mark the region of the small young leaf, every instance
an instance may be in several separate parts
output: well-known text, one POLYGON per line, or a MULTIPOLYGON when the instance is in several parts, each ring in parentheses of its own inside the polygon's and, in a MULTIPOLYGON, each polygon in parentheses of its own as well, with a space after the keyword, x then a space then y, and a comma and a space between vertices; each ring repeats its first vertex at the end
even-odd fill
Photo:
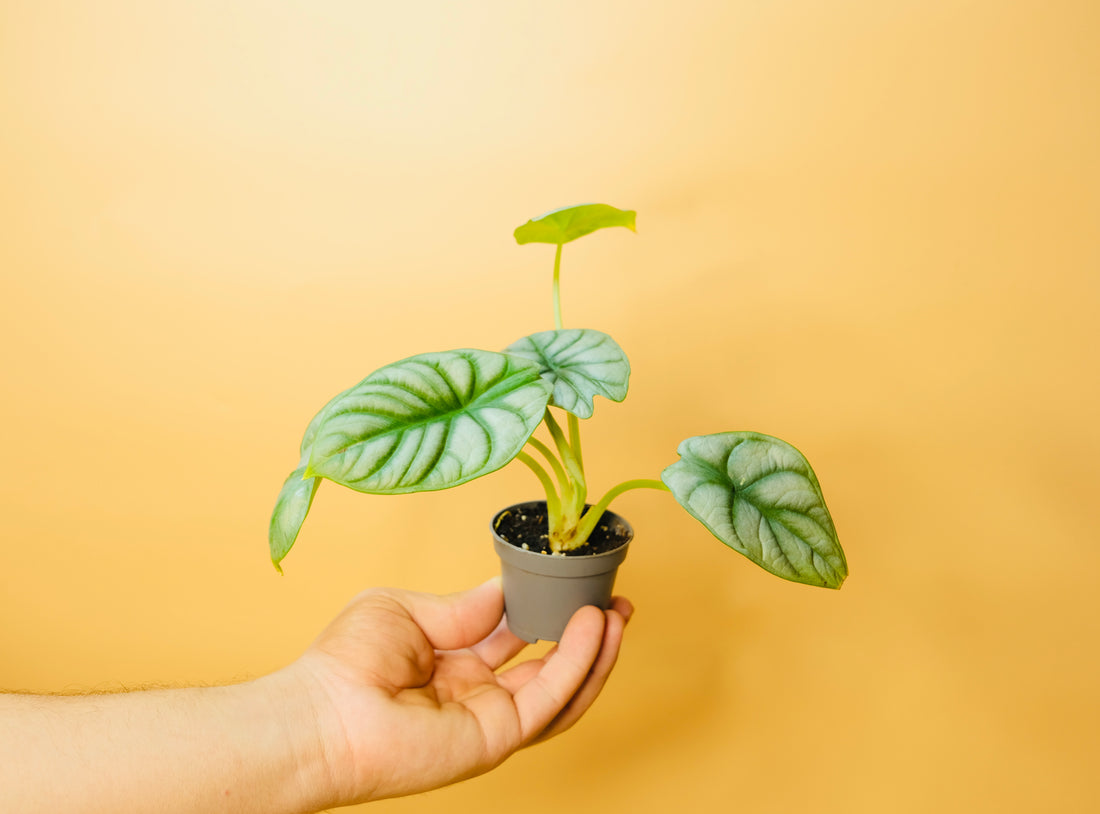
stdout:
POLYGON ((277 499, 269 525, 269 545, 271 560, 277 570, 282 573, 280 564, 292 547, 308 513, 320 482, 320 478, 305 478, 305 466, 304 462, 288 476, 277 499))
POLYGON ((636 212, 632 210, 621 210, 605 204, 586 204, 556 209, 539 216, 516 228, 513 235, 519 245, 535 242, 561 245, 575 240, 599 229, 620 226, 635 231, 636 212))
POLYGON ((619 345, 607 334, 592 329, 565 329, 540 332, 520 339, 507 348, 506 352, 540 363, 542 378, 553 386, 550 404, 565 410, 581 418, 589 418, 593 413, 595 395, 601 395, 615 402, 623 401, 627 393, 630 370, 628 359, 619 345))
POLYGON ((324 477, 358 491, 376 494, 397 494, 437 490, 456 486, 501 468, 515 457, 542 420, 551 386, 542 381, 538 364, 505 354, 478 350, 458 350, 420 355, 380 368, 329 405, 314 437, 306 474, 324 477))
POLYGON ((838 589, 849 571, 816 476, 799 450, 776 438, 752 432, 734 432, 688 438, 677 448, 682 459, 666 468, 660 476, 678 502, 724 543, 772 573, 792 581, 838 589))
POLYGON ((300 445, 300 465, 285 481, 276 503, 269 525, 269 548, 274 566, 282 574, 280 564, 294 544, 310 508, 321 479, 305 477, 306 468, 317 431, 330 409, 347 391, 330 400, 316 415, 307 427, 300 445))

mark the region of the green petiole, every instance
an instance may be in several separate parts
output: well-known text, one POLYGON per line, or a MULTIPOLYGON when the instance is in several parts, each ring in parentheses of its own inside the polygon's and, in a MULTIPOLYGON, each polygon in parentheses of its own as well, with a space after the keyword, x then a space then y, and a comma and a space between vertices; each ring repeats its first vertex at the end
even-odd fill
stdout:
POLYGON ((611 489, 595 504, 583 516, 577 530, 572 547, 578 547, 586 542, 601 517, 615 498, 627 491, 645 488, 666 491, 671 491, 662 481, 653 479, 633 479, 619 484, 611 489))
POLYGON ((557 243, 556 250, 553 275, 552 297, 553 302, 555 325, 556 329, 561 330, 563 326, 561 311, 560 292, 560 269, 562 250, 562 243, 557 243))
POLYGON ((574 451, 562 430, 548 407, 543 420, 551 435, 563 463, 573 480, 582 491, 585 489, 585 478, 583 469, 574 451))
POLYGON ((536 460, 526 453, 521 451, 516 455, 516 459, 528 466, 542 484, 546 497, 547 509, 552 528, 554 519, 561 517, 561 502, 554 487, 553 482, 549 474, 536 460))
POLYGON ((569 412, 568 417, 569 443, 574 455, 580 468, 583 472, 583 460, 580 433, 579 418, 575 415, 569 412))
POLYGON ((574 487, 561 463, 550 448, 537 438, 531 437, 527 443, 537 450, 547 461, 553 470, 558 482, 563 501, 571 503, 574 492, 574 487))

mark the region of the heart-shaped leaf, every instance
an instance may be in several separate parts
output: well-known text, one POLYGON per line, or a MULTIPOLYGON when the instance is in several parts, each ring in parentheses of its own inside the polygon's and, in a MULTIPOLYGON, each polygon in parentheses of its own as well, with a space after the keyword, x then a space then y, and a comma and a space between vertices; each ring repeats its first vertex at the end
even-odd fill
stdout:
POLYGON ((592 329, 565 329, 540 332, 520 339, 507 348, 505 352, 538 362, 543 378, 553 386, 550 404, 565 410, 581 418, 589 418, 593 412, 595 395, 601 395, 615 402, 621 402, 626 397, 630 372, 629 362, 621 347, 607 334, 592 329))
POLYGON ((553 210, 530 220, 514 230, 516 242, 521 245, 534 242, 561 245, 575 240, 599 229, 620 226, 635 231, 636 212, 632 210, 621 210, 606 204, 583 204, 553 210))
POLYGON ((682 459, 666 468, 660 476, 678 502, 722 541, 775 575, 797 582, 838 589, 849 571, 816 476, 799 450, 776 438, 752 432, 730 432, 685 439, 677 449, 682 459))
POLYGON ((304 462, 288 476, 277 499, 269 525, 269 547, 271 559, 277 570, 282 573, 280 564, 294 544, 310 508, 320 482, 320 477, 305 477, 306 468, 304 462))
POLYGON ((358 491, 379 494, 397 494, 445 489, 456 486, 501 468, 515 457, 543 418, 551 386, 541 380, 539 365, 510 355, 478 350, 458 350, 418 355, 379 369, 335 400, 327 410, 313 440, 306 475, 325 477, 358 491))

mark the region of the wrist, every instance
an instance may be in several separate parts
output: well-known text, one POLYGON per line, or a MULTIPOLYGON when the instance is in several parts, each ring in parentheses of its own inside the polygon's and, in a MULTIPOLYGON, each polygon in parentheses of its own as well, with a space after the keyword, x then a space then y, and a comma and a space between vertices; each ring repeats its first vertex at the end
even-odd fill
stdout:
POLYGON ((280 770, 284 772, 286 781, 303 811, 313 811, 339 804, 343 796, 336 782, 334 768, 339 763, 338 748, 343 745, 343 739, 333 740, 328 700, 322 689, 295 664, 251 682, 273 720, 279 723, 282 756, 280 770))

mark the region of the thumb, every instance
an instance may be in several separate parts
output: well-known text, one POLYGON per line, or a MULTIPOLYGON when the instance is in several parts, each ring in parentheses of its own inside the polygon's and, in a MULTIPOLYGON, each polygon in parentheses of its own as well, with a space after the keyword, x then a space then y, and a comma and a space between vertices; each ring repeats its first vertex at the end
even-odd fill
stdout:
POLYGON ((441 650, 455 650, 472 646, 486 637, 495 629, 503 616, 503 596, 499 577, 495 577, 476 587, 462 592, 443 596, 411 592, 394 592, 391 596, 401 603, 415 623, 419 626, 433 648, 441 650))

